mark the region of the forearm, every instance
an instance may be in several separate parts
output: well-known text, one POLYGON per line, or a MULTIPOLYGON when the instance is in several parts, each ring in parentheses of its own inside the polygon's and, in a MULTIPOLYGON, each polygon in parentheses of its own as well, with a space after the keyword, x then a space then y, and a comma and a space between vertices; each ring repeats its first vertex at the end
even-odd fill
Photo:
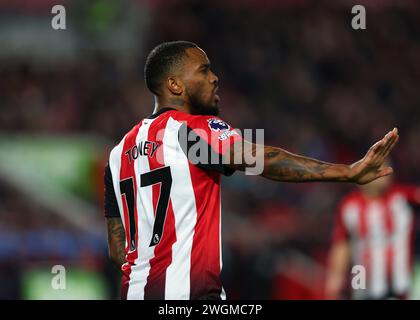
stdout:
POLYGON ((294 154, 279 148, 268 146, 255 146, 257 147, 263 148, 264 160, 264 167, 262 176, 273 180, 291 182, 322 181, 348 182, 352 180, 349 178, 350 168, 348 165, 329 163, 294 154))
POLYGON ((122 265, 126 263, 125 256, 125 254, 124 245, 122 244, 120 245, 112 251, 110 247, 110 250, 109 255, 111 259, 118 268, 121 269, 122 265))
POLYGON ((125 257, 125 232, 120 218, 107 218, 108 230, 108 239, 109 255, 113 262, 120 268, 126 262, 125 257))
POLYGON ((325 286, 325 298, 330 299, 336 300, 344 298, 343 294, 344 294, 346 275, 342 273, 334 273, 330 271, 327 276, 325 286))
POLYGON ((327 299, 341 299, 345 286, 347 267, 347 265, 343 265, 341 262, 333 261, 333 264, 329 266, 329 270, 327 270, 326 280, 325 287, 325 294, 327 299))
POLYGON ((337 244, 332 247, 330 253, 328 261, 328 270, 327 270, 325 291, 327 299, 338 299, 342 298, 342 293, 345 286, 345 282, 347 277, 347 273, 349 269, 350 259, 350 250, 347 241, 342 242, 337 244))

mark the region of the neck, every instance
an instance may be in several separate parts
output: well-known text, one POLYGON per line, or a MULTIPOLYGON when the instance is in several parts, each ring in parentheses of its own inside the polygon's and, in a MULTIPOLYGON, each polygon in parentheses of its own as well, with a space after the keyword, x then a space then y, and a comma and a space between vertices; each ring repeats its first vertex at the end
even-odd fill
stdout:
POLYGON ((159 97, 155 96, 155 105, 153 113, 155 113, 164 108, 170 107, 175 109, 189 114, 191 109, 189 104, 184 100, 180 98, 174 97, 167 98, 159 97))
POLYGON ((377 192, 365 192, 364 195, 367 199, 376 199, 381 197, 382 195, 381 193, 377 192))
POLYGON ((363 193, 366 199, 372 200, 376 199, 381 198, 386 194, 386 190, 364 190, 363 193))

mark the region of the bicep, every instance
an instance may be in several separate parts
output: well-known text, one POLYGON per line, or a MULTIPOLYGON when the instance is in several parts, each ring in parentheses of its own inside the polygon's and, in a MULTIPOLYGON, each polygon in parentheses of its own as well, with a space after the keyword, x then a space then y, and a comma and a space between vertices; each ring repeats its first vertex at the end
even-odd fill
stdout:
POLYGON ((245 140, 239 140, 231 144, 229 150, 224 157, 224 162, 229 169, 236 170, 245 171, 245 168, 255 166, 256 161, 255 157, 256 157, 257 150, 263 150, 265 146, 257 145, 245 140))

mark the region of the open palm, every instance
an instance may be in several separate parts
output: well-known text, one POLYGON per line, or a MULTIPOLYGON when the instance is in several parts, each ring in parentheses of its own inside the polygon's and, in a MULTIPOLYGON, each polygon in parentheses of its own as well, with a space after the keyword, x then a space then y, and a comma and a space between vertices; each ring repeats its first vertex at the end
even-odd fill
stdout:
POLYGON ((390 167, 382 168, 382 167, 390 152, 392 150, 399 138, 398 129, 396 128, 386 134, 383 139, 377 142, 371 147, 363 158, 350 166, 350 176, 351 180, 359 184, 366 184, 378 178, 392 174, 394 170, 390 167))

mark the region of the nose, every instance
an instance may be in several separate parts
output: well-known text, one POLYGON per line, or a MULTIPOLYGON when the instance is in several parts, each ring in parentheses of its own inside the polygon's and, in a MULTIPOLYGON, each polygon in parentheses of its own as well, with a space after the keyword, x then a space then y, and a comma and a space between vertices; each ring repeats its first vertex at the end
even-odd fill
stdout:
POLYGON ((217 76, 212 72, 211 75, 212 75, 211 79, 211 83, 217 86, 219 82, 219 80, 217 76))

